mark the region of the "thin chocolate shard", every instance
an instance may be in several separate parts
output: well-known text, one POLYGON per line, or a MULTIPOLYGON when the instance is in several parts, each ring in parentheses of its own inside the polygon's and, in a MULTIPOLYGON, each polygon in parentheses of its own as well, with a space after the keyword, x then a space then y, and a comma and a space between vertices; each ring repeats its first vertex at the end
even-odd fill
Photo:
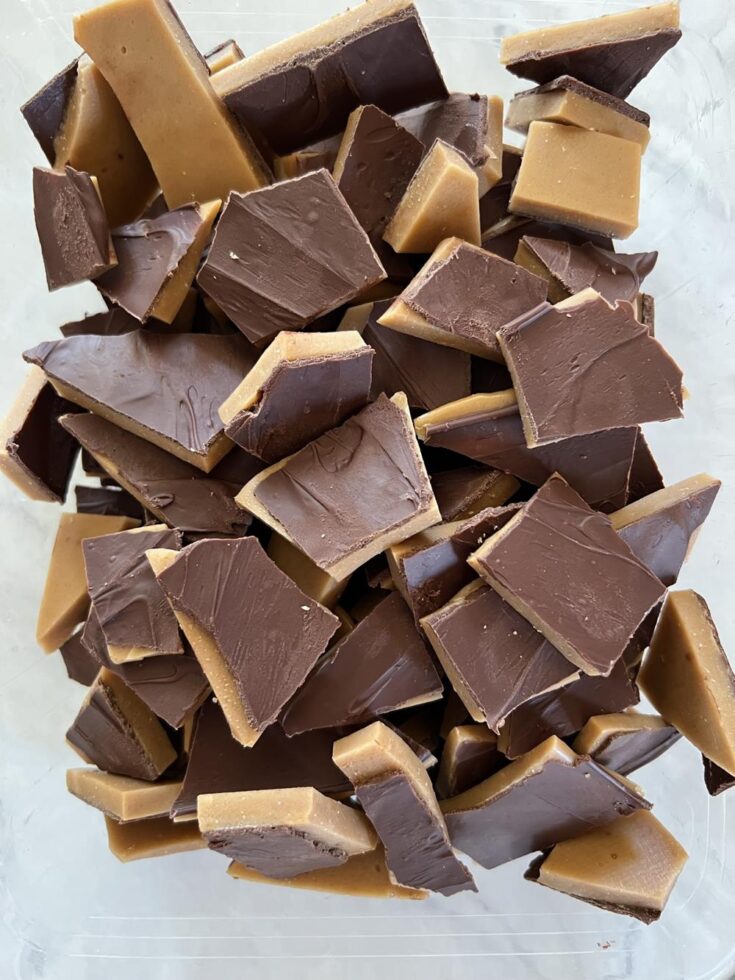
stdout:
POLYGON ((120 823, 106 816, 105 821, 108 837, 108 845, 111 852, 117 859, 124 863, 135 860, 161 857, 173 854, 202 849, 207 845, 196 825, 177 826, 165 816, 127 823, 120 823))
POLYGON ((515 214, 508 214, 489 226, 483 226, 482 246, 485 250, 513 262, 520 242, 524 235, 568 242, 572 244, 582 244, 590 242, 602 248, 613 250, 612 240, 609 236, 578 230, 570 226, 547 220, 540 220, 515 214))
POLYGON ((114 479, 146 509, 170 526, 191 533, 243 535, 251 523, 251 517, 235 503, 234 496, 242 481, 232 482, 218 476, 221 467, 228 462, 232 451, 210 476, 160 448, 96 415, 84 414, 63 416, 62 425, 91 453, 109 475, 114 479))
POLYGON ((237 497, 237 502, 295 544, 334 578, 343 578, 390 545, 437 522, 440 516, 414 435, 405 397, 399 394, 389 400, 383 395, 348 421, 251 480, 237 497), (334 481, 334 473, 339 472, 339 482, 334 481))
POLYGON ((515 261, 532 272, 546 279, 549 283, 551 302, 557 303, 587 288, 592 288, 610 304, 614 304, 620 299, 635 305, 643 281, 654 269, 658 256, 658 252, 623 254, 600 248, 588 242, 582 245, 575 245, 565 242, 528 236, 521 239, 515 261))
POLYGON ((387 865, 394 879, 404 885, 436 891, 448 896, 464 890, 477 890, 472 875, 453 853, 444 821, 429 778, 418 759, 397 735, 379 721, 336 742, 334 748, 334 760, 354 784, 357 798, 377 832, 385 848, 387 865))
POLYGON ((712 797, 717 796, 735 786, 735 775, 729 773, 703 755, 702 760, 704 768, 704 779, 707 790, 712 797))
POLYGON ((464 397, 470 393, 471 371, 470 357, 465 353, 422 340, 417 337, 391 330, 379 324, 380 318, 392 304, 392 300, 387 299, 348 308, 338 330, 356 330, 375 352, 373 363, 370 397, 373 401, 381 392, 391 397, 398 392, 404 392, 411 408, 430 410, 455 399, 464 397))
POLYGON ((681 846, 651 812, 640 810, 581 836, 557 845, 549 852, 534 860, 524 877, 529 880, 577 898, 603 910, 628 915, 648 924, 658 920, 688 856, 681 846))
POLYGON ((593 716, 587 721, 572 744, 572 748, 580 754, 589 755, 601 765, 621 775, 627 775, 655 760, 680 739, 680 733, 658 716, 644 715, 633 712, 593 716))
POLYGON ((155 548, 180 549, 180 534, 159 525, 103 536, 83 543, 83 548, 88 588, 111 659, 114 663, 123 663, 157 655, 182 654, 183 648, 176 619, 145 555, 146 551, 155 548))
POLYGON ((114 229, 112 237, 118 260, 116 267, 98 279, 97 285, 104 297, 119 306, 143 324, 151 317, 171 323, 181 307, 195 275, 203 251, 208 242, 213 223, 219 211, 221 201, 205 204, 187 205, 152 218, 148 217, 114 229))
POLYGON ((282 330, 300 330, 319 317, 353 299, 385 278, 385 273, 366 234, 353 215, 331 176, 324 169, 245 195, 231 194, 218 224, 207 258, 196 280, 252 343, 266 342, 282 330))
POLYGON ((87 687, 93 683, 100 669, 99 659, 87 648, 82 639, 82 630, 80 630, 59 646, 59 651, 63 660, 69 678, 87 687))
POLYGON ((235 540, 201 540, 175 556, 164 552, 169 566, 157 571, 158 578, 225 712, 235 737, 245 745, 254 744, 306 678, 340 623, 335 616, 308 597, 269 559, 255 537, 235 540), (220 583, 216 596, 212 597, 212 582, 220 583))
POLYGON ((463 725, 452 728, 448 734, 442 753, 440 767, 436 784, 437 795, 440 800, 456 796, 487 778, 500 768, 505 763, 505 757, 497 750, 497 735, 489 730, 485 725, 463 725))
POLYGON ((589 20, 538 29, 504 38, 501 43, 500 61, 515 75, 546 84, 561 75, 568 75, 624 100, 658 62, 680 39, 678 2, 671 2, 589 20))
POLYGON ((103 812, 107 816, 120 823, 129 823, 156 817, 167 816, 172 802, 180 792, 181 783, 172 781, 151 782, 85 768, 67 769, 66 780, 67 790, 77 798, 103 812))
POLYGON ((721 644, 718 633, 705 600, 695 592, 687 590, 669 593, 655 631, 650 649, 638 676, 641 689, 655 708, 710 760, 735 777, 735 677, 721 644))
POLYGON ((112 487, 91 487, 79 485, 74 488, 77 512, 82 513, 118 516, 126 516, 138 519, 143 522, 145 515, 144 508, 133 496, 126 491, 112 487))
POLYGON ((592 716, 621 711, 638 703, 640 698, 636 685, 631 679, 624 655, 615 666, 608 677, 582 675, 579 679, 555 691, 544 694, 525 703, 509 715, 500 733, 497 747, 509 758, 516 758, 531 750, 553 734, 563 739, 579 731, 592 716))
POLYGON ((343 865, 350 856, 373 851, 377 844, 376 835, 365 816, 355 809, 322 795, 312 787, 268 789, 221 794, 202 794, 196 803, 199 827, 209 847, 271 878, 289 878, 320 869, 343 865))
POLYGON ((67 733, 67 741, 84 760, 110 772, 151 781, 155 780, 176 760, 176 752, 160 723, 145 705, 115 674, 103 669, 90 689, 74 722, 67 733))
POLYGON ((641 498, 609 516, 613 527, 635 555, 641 561, 668 587, 674 584, 701 527, 708 516, 720 489, 721 482, 705 474, 700 474, 641 498))
MULTIPOLYGON (((521 163, 522 151, 518 148, 508 145, 503 145, 501 169, 501 176, 497 183, 480 197, 480 221, 482 234, 508 216, 508 206, 512 190, 512 186, 521 163)), ((503 256, 509 258, 513 256, 503 256)))
POLYGON ((414 4, 408 0, 380 0, 361 4, 313 28, 251 56, 213 78, 214 89, 237 119, 248 129, 257 132, 279 155, 341 131, 348 115, 356 106, 373 104, 389 114, 447 96, 446 89, 414 4))
POLYGON ((664 480, 643 433, 639 431, 629 477, 629 484, 626 504, 631 504, 642 498, 664 488, 664 480))
POLYGON ((498 333, 499 343, 514 382, 528 447, 533 447, 606 429, 627 427, 649 422, 683 417, 682 372, 664 349, 635 318, 633 307, 625 302, 610 304, 592 289, 586 289, 577 295, 558 304, 530 322, 507 326, 498 333))
POLYGON ((421 624, 452 684, 475 721, 484 723, 496 733, 500 731, 508 715, 521 704, 539 695, 564 686, 579 677, 579 671, 528 622, 492 590, 476 579, 461 590, 445 605, 421 619, 421 624))
POLYGON ((535 486, 540 486, 554 473, 559 473, 593 507, 606 511, 616 510, 623 506, 627 498, 628 480, 639 430, 635 427, 605 430, 597 433, 562 440, 532 449, 527 447, 517 401, 513 390, 477 395, 442 407, 415 420, 417 433, 424 444, 444 448, 497 468, 535 486))
POLYGON ((431 479, 432 487, 444 522, 464 520, 477 515, 480 511, 490 507, 501 507, 516 493, 520 486, 517 480, 491 467, 469 466, 441 472, 433 475, 431 479))
POLYGON ((64 337, 68 337, 83 334, 110 335, 117 335, 131 332, 140 328, 140 323, 135 317, 118 307, 114 306, 104 312, 86 316, 78 321, 72 321, 62 325, 60 331, 64 337))
POLYGON ((388 712, 439 699, 442 694, 442 685, 425 642, 416 629, 412 616, 399 592, 394 592, 379 603, 355 628, 351 633, 324 655, 281 715, 280 723, 289 736, 314 729, 362 724, 388 712))
POLYGON ((441 804, 453 845, 490 870, 516 858, 578 836, 640 809, 650 809, 651 804, 638 793, 632 783, 606 770, 585 756, 579 756, 553 735, 530 753, 516 760, 475 787, 441 804))
POLYGON ((52 167, 56 161, 56 153, 55 140, 64 122, 70 101, 77 79, 79 58, 64 68, 22 106, 20 110, 52 167))
POLYGON ((225 68, 237 63, 245 57, 244 53, 237 42, 233 39, 228 39, 215 46, 203 55, 209 69, 210 74, 214 75, 225 68))
POLYGON ((9 411, 0 422, 0 470, 15 486, 32 499, 62 503, 66 498, 69 481, 78 453, 78 444, 59 424, 58 419, 66 413, 75 411, 75 406, 59 396, 38 367, 32 366, 9 411))
POLYGON ((502 362, 502 358, 496 333, 508 324, 543 308, 546 300, 547 286, 543 279, 515 265, 457 238, 448 238, 439 245, 421 271, 381 317, 381 325, 479 356, 502 362))
POLYGON ((326 794, 337 796, 351 795, 351 785, 332 761, 332 747, 336 733, 326 730, 315 731, 288 738, 278 724, 270 726, 253 747, 246 748, 234 739, 220 705, 213 698, 206 702, 197 716, 181 792, 172 806, 171 814, 175 820, 192 819, 196 813, 197 796, 207 793, 221 793, 251 790, 311 786, 326 794))
POLYGON ((227 436, 250 453, 268 463, 273 463, 296 451, 344 421, 367 404, 370 395, 373 352, 354 331, 334 333, 280 333, 239 385, 218 409, 227 436))
POLYGON ((107 219, 96 182, 96 178, 67 166, 63 172, 33 168, 34 217, 44 263, 48 288, 52 291, 82 281, 96 279, 117 265, 117 258, 111 237, 107 219))
POLYGON ((646 616, 665 595, 665 587, 618 536, 605 516, 592 510, 560 476, 554 474, 511 521, 489 539, 468 559, 472 566, 515 610, 530 621, 563 655, 585 673, 608 675, 646 616))
POLYGON ((255 352, 240 336, 213 336, 190 334, 153 334, 142 330, 119 336, 76 336, 41 344, 23 354, 26 360, 40 366, 61 395, 128 431, 149 441, 208 473, 231 447, 216 409, 239 383, 255 361, 255 352))

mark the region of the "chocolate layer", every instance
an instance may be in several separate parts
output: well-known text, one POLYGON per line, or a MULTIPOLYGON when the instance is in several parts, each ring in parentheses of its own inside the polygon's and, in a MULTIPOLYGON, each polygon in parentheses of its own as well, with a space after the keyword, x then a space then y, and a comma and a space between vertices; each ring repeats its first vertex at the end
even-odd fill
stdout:
POLYGON ((94 681, 100 669, 100 664, 98 658, 88 650, 82 640, 82 631, 81 629, 61 646, 59 651, 63 660, 69 678, 85 686, 89 687, 94 681))
POLYGON ((78 321, 71 321, 61 326, 60 331, 65 338, 81 334, 116 335, 130 332, 140 328, 140 322, 125 311, 118 307, 114 306, 104 312, 90 315, 78 321))
POLYGON ((108 487, 89 487, 79 485, 75 487, 76 509, 78 513, 86 513, 119 516, 126 516, 139 519, 142 523, 144 519, 144 508, 133 496, 126 491, 108 487))
POLYGON ((241 483, 233 483, 216 475, 228 458, 221 463, 210 476, 152 444, 95 415, 87 413, 63 416, 63 426, 99 461, 103 461, 105 470, 149 511, 172 527, 188 532, 235 535, 244 534, 251 522, 251 516, 235 504, 234 497, 241 483))
POLYGON ((729 789, 735 786, 735 775, 731 774, 704 756, 702 756, 704 771, 704 779, 707 790, 711 796, 717 796, 729 789))
POLYGON ((425 642, 419 634, 405 602, 396 591, 379 603, 351 632, 325 655, 284 710, 279 722, 289 736, 314 729, 362 724, 393 710, 440 698, 442 685, 425 642))
POLYGON ((454 727, 449 733, 442 753, 440 767, 436 784, 437 795, 439 799, 455 796, 476 785, 505 765, 506 759, 497 749, 497 737, 483 725, 467 725, 454 727))
POLYGON ((311 732, 288 738, 278 724, 268 728, 252 748, 245 748, 234 739, 220 707, 215 701, 209 700, 203 706, 197 718, 182 789, 172 808, 172 816, 178 818, 196 814, 196 797, 201 794, 250 790, 313 786, 322 792, 334 795, 349 795, 352 786, 332 761, 332 747, 335 734, 327 730, 311 732))
POLYGON ((328 172, 321 170, 244 195, 232 193, 220 218, 208 256, 196 281, 252 342, 266 341, 282 330, 299 330, 323 314, 341 306, 386 277, 364 230, 360 227, 328 172))
POLYGON ((175 610, 186 615, 212 640, 229 674, 251 725, 259 732, 272 723, 284 705, 301 685, 339 625, 338 618, 304 594, 267 556, 256 538, 242 538, 237 540, 203 540, 188 547, 157 577, 175 610), (218 583, 218 590, 212 591, 212 583, 218 583))
MULTIPOLYGON (((481 229, 483 233, 508 216, 508 205, 512 191, 512 187, 522 159, 522 151, 510 146, 505 146, 503 150, 502 163, 502 175, 500 180, 480 198, 480 217, 481 229)), ((510 255, 504 254, 505 258, 512 259, 515 253, 510 255)))
POLYGON ((287 51, 279 58, 278 46, 272 50, 276 65, 264 63, 262 70, 250 70, 242 82, 238 81, 237 66, 222 75, 215 86, 227 106, 247 129, 259 132, 276 153, 283 153, 338 132, 343 128, 348 114, 359 105, 374 105, 391 114, 418 104, 446 97, 447 91, 415 8, 410 2, 397 5, 385 4, 385 15, 365 13, 361 7, 342 16, 347 22, 343 29, 330 31, 330 40, 312 48, 307 41, 303 47, 287 51))
POLYGON ((84 407, 95 409, 129 431, 153 441, 163 441, 187 454, 205 458, 224 437, 224 428, 216 409, 239 383, 255 361, 255 353, 241 337, 185 334, 152 334, 142 330, 119 336, 76 336, 53 342, 43 343, 23 354, 27 361, 40 365, 51 381, 84 407))
POLYGON ((473 166, 481 166, 488 158, 488 97, 476 94, 452 93, 448 97, 399 113, 396 118, 398 123, 409 131, 427 148, 431 147, 436 139, 440 139, 461 152, 473 166))
POLYGON ((634 452, 629 478, 629 485, 626 503, 632 503, 641 498, 664 488, 664 480, 643 433, 639 431, 634 452))
POLYGON ((349 855, 343 848, 328 845, 312 835, 288 826, 275 826, 266 828, 241 828, 208 832, 206 836, 208 846, 275 880, 292 877, 319 869, 334 867, 345 863, 349 855))
POLYGON ((395 879, 402 884, 418 888, 425 888, 449 896, 465 890, 477 891, 469 871, 454 855, 444 829, 417 794, 412 784, 404 774, 396 772, 383 775, 355 787, 356 796, 378 834, 385 848, 387 865, 395 879))
POLYGON ((462 520, 476 515, 487 506, 501 506, 518 490, 518 483, 508 479, 506 475, 491 467, 469 466, 435 473, 431 479, 432 487, 444 522, 462 520), (496 501, 488 500, 488 497, 496 497, 496 501))
POLYGON ((527 97, 560 92, 569 92, 580 96, 623 115, 647 127, 650 127, 650 115, 632 105, 624 100, 585 83, 577 78, 567 74, 559 77, 543 85, 538 86, 533 89, 519 93, 514 96, 511 104, 522 100, 527 97))
POLYGON ((663 598, 666 588, 634 555, 613 529, 607 518, 591 509, 559 475, 552 476, 498 536, 491 537, 469 560, 475 569, 520 613, 531 621, 569 659, 587 674, 609 674, 646 616, 663 598))
POLYGON ((43 257, 48 287, 51 291, 82 281, 96 279, 116 265, 117 261, 104 208, 96 186, 89 174, 79 172, 67 166, 62 173, 35 167, 33 173, 34 217, 43 257))
POLYGON ((672 725, 660 728, 642 729, 636 731, 615 733, 606 739, 593 753, 594 760, 601 765, 621 775, 627 775, 657 759, 682 737, 672 725))
POLYGON ((375 399, 381 392, 390 397, 400 391, 405 393, 410 407, 429 410, 467 395, 470 391, 470 356, 464 352, 440 346, 384 327, 378 321, 391 304, 393 300, 382 300, 349 309, 341 325, 341 329, 356 329, 375 352, 372 375, 371 398, 375 399))
POLYGON ((51 165, 55 164, 56 156, 55 139, 62 127, 73 90, 76 83, 79 63, 77 59, 58 73, 38 92, 21 107, 21 112, 51 165))

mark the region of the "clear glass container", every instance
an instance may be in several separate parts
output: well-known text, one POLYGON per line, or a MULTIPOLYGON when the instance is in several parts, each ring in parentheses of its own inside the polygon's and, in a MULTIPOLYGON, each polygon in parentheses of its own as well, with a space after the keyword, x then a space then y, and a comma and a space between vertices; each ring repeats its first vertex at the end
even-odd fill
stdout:
MULTIPOLYGON (((225 873, 227 860, 207 851, 124 865, 107 853, 102 815, 65 794, 64 772, 79 761, 63 740, 84 693, 67 679, 59 656, 44 656, 34 643, 34 625, 58 513, 50 504, 33 504, 2 479, 0 496, 0 977, 57 980, 174 980, 270 978, 388 980, 410 974, 438 980, 482 978, 565 980, 690 980, 735 977, 735 794, 711 800, 705 791, 699 754, 684 742, 636 775, 659 816, 691 854, 662 921, 650 927, 587 906, 522 881, 526 858, 477 877, 480 893, 417 903, 355 900, 233 881, 225 873)), ((659 249, 662 255, 647 287, 657 301, 657 334, 683 366, 690 396, 683 422, 650 427, 647 435, 669 483, 705 469, 722 478, 725 485, 680 582, 707 596, 726 647, 735 652, 732 551, 735 540, 735 284, 733 244, 733 96, 735 72, 735 21, 730 0, 683 0, 684 39, 635 91, 631 101, 653 114, 652 143, 645 157, 641 227, 625 250, 659 249)), ((70 18, 87 0, 3 0, 0 6, 1 222, 0 410, 5 411, 25 371, 20 351, 55 335, 59 324, 103 307, 90 284, 48 295, 32 220, 31 167, 45 162, 17 107, 77 54, 70 18)), ((610 13, 640 4, 605 0, 417 0, 450 89, 509 95, 529 85, 502 71, 497 60, 500 36, 538 25, 610 13)), ((248 54, 341 10, 345 0, 179 0, 179 11, 201 50, 234 36, 248 54)))

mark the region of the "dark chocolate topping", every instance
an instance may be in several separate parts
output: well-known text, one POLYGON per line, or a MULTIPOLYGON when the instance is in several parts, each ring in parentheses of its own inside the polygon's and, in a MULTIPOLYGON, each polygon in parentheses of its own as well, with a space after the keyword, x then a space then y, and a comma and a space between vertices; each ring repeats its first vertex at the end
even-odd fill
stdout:
MULTIPOLYGON (((437 795, 440 799, 459 794, 483 781, 503 766, 506 761, 503 755, 498 750, 495 742, 488 740, 461 740, 456 744, 450 764, 452 768, 451 775, 447 776, 440 770, 436 785, 437 795)), ((442 765, 444 765, 444 756, 442 756, 442 765)), ((444 753, 448 752, 445 746, 444 753)))
POLYGON ((274 826, 267 828, 242 828, 211 831, 204 834, 209 847, 226 855, 230 858, 273 879, 290 878, 310 871, 342 865, 349 855, 341 848, 328 845, 309 834, 289 826, 274 826))
POLYGON ((537 619, 575 651, 593 673, 608 674, 649 612, 665 595, 665 587, 637 558, 616 533, 605 516, 592 510, 560 476, 552 476, 526 505, 511 527, 500 538, 487 556, 477 555, 483 577, 537 619))
POLYGON ((428 150, 438 138, 462 153, 474 167, 484 163, 487 158, 488 97, 475 94, 452 93, 446 98, 397 114, 397 122, 411 132, 428 150))
POLYGON ((640 291, 642 282, 653 271, 658 257, 658 252, 651 252, 625 255, 597 247, 589 242, 579 246, 560 241, 524 236, 522 242, 547 269, 550 275, 561 285, 569 296, 589 287, 593 288, 610 303, 623 300, 633 303, 640 291))
POLYGON ((537 52, 506 64, 507 69, 517 76, 543 84, 551 82, 560 76, 567 75, 624 100, 658 62, 680 39, 681 31, 673 29, 664 29, 653 33, 623 40, 607 41, 552 53, 537 52))
POLYGON ((225 427, 225 432, 231 439, 250 453, 269 463, 273 463, 298 450, 364 407, 369 400, 373 352, 368 346, 361 349, 321 358, 281 362, 260 391, 257 404, 234 417, 225 427))
MULTIPOLYGON (((520 150, 510 147, 504 147, 502 158, 502 178, 480 198, 480 218, 482 233, 506 217, 513 184, 522 160, 522 154, 520 150)), ((504 257, 513 259, 513 255, 504 257)))
POLYGON ((89 592, 108 646, 139 647, 165 654, 181 654, 183 650, 176 619, 145 554, 147 550, 159 548, 179 550, 181 537, 174 530, 140 530, 131 535, 125 532, 89 539, 82 543, 89 592))
POLYGON ((444 652, 477 704, 484 711, 486 723, 491 730, 498 732, 509 714, 518 706, 550 688, 559 686, 575 676, 576 668, 535 629, 492 589, 481 585, 462 601, 448 604, 434 612, 424 622, 432 629, 444 652))
POLYGON ((499 340, 518 395, 537 441, 541 444, 616 427, 682 417, 682 372, 664 349, 635 318, 633 307, 624 301, 612 308, 603 298, 595 297, 568 308, 553 307, 532 321, 507 327, 500 331, 499 340))
POLYGON ((570 75, 563 75, 545 84, 533 89, 516 94, 511 102, 522 100, 526 97, 564 91, 574 93, 630 118, 646 127, 650 127, 650 115, 632 105, 624 100, 585 83, 570 75))
POLYGON ((378 535, 396 529, 430 506, 433 499, 430 484, 421 464, 414 436, 401 409, 382 394, 377 400, 338 428, 327 433, 292 457, 284 466, 257 486, 256 497, 272 516, 281 523, 298 547, 318 564, 331 564, 348 556, 378 535))
POLYGON ((37 168, 33 172, 34 218, 42 252, 49 291, 69 285, 98 277, 114 265, 114 256, 107 219, 101 199, 89 175, 67 167, 63 173, 37 168))
POLYGON ((118 266, 97 280, 97 285, 103 295, 142 322, 147 320, 162 289, 173 275, 191 246, 202 225, 202 219, 197 205, 187 205, 154 218, 147 218, 114 229, 112 236, 118 260, 118 266))
POLYGON ((602 248, 613 250, 612 240, 607 237, 588 232, 583 232, 558 223, 544 222, 516 215, 509 215, 491 226, 483 225, 482 246, 486 251, 511 261, 514 259, 520 239, 524 236, 532 236, 569 242, 573 244, 583 244, 588 241, 602 248))
POLYGON ((60 327, 60 331, 65 338, 82 334, 117 335, 131 332, 140 328, 139 321, 120 308, 114 306, 104 312, 86 316, 82 320, 69 322, 60 327))
POLYGON ((47 488, 61 502, 65 501, 70 478, 78 452, 78 444, 58 422, 59 416, 79 411, 73 404, 60 397, 48 382, 42 387, 20 427, 10 434, 5 446, 7 455, 47 488))
POLYGON ((626 500, 629 474, 638 430, 634 428, 614 429, 567 439, 532 449, 527 448, 520 416, 515 406, 500 411, 471 415, 455 421, 427 426, 424 442, 430 446, 439 446, 500 469, 536 486, 540 486, 553 473, 558 471, 590 505, 609 511, 621 508, 626 500))
POLYGON ((358 328, 363 338, 374 350, 371 398, 376 398, 381 392, 390 397, 400 391, 405 393, 410 407, 429 410, 470 394, 470 356, 464 352, 441 346, 382 326, 378 320, 392 303, 392 299, 374 302, 367 310, 367 316, 364 326, 358 328))
POLYGON ((432 325, 453 335, 471 340, 491 359, 502 360, 496 336, 497 331, 517 318, 540 307, 546 301, 547 285, 544 280, 513 263, 463 242, 451 251, 449 257, 433 265, 428 275, 417 277, 401 295, 400 300, 432 325))
POLYGON ((449 896, 465 890, 477 891, 471 874, 462 862, 455 856, 443 826, 418 795, 409 779, 403 773, 389 773, 355 787, 356 795, 384 845, 387 865, 396 881, 405 886, 428 889, 449 896))
POLYGON ((140 503, 128 492, 110 487, 89 487, 79 485, 75 487, 76 509, 78 513, 96 514, 112 516, 127 516, 144 521, 144 510, 140 503))
MULTIPOLYGON (((550 847, 559 842, 578 836, 641 808, 650 809, 651 805, 628 784, 619 779, 585 756, 580 756, 571 764, 551 759, 537 772, 530 774, 483 806, 444 813, 452 844, 466 853, 484 867, 490 869, 527 854, 550 847)), ((458 805, 449 801, 448 806, 458 805)))
POLYGON ((627 775, 655 760, 680 739, 681 735, 671 725, 663 728, 643 729, 638 731, 622 732, 618 734, 613 734, 594 752, 593 757, 597 763, 621 775, 627 775))
POLYGON ((704 771, 704 779, 707 790, 711 796, 717 796, 729 789, 735 786, 735 775, 731 774, 704 756, 702 756, 704 771))
POLYGON ((252 342, 266 341, 281 330, 298 330, 325 313, 353 299, 386 276, 365 233, 356 220, 330 175, 324 169, 243 195, 232 192, 219 220, 208 256, 196 281, 252 342))
POLYGON ((404 601, 396 591, 379 603, 352 631, 322 658, 283 712, 280 722, 288 735, 315 729, 360 724, 411 703, 433 700, 441 695, 442 685, 429 652, 404 601))
POLYGON ((482 509, 481 502, 485 494, 492 490, 498 479, 506 480, 505 476, 492 467, 476 466, 467 466, 440 472, 431 477, 432 488, 444 522, 460 520, 462 516, 469 517, 474 516, 482 509))
POLYGON ((197 719, 181 793, 172 807, 172 816, 184 816, 196 812, 196 799, 199 794, 311 786, 326 794, 348 795, 352 786, 332 761, 332 750, 335 733, 326 729, 288 738, 278 724, 269 727, 252 748, 245 748, 232 737, 229 726, 218 704, 210 699, 204 704, 197 719))
POLYGON ((274 721, 283 706, 301 685, 339 625, 337 617, 304 594, 268 557, 257 540, 249 537, 236 540, 204 540, 188 546, 158 578, 175 609, 188 615, 210 636, 227 666, 252 725, 261 731, 274 721))
POLYGON ((653 456, 643 433, 639 431, 636 443, 630 474, 628 492, 626 503, 632 503, 645 496, 664 488, 664 482, 663 477, 653 456))
POLYGON ((41 147, 49 162, 53 166, 56 160, 55 139, 63 125, 69 103, 76 83, 78 68, 78 58, 57 74, 37 93, 21 107, 22 114, 41 147))
POLYGON ((446 88, 415 9, 409 8, 370 25, 364 32, 356 31, 325 47, 301 52, 289 61, 225 96, 225 104, 247 129, 259 131, 276 153, 282 154, 340 131, 344 127, 348 114, 359 105, 374 104, 386 112, 393 114, 409 107, 447 96, 446 88))
POLYGON ((193 466, 102 418, 89 413, 63 417, 63 425, 95 458, 104 460, 111 474, 149 511, 172 527, 189 532, 240 535, 246 532, 252 517, 235 503, 234 497, 242 485, 214 476, 220 466, 209 477, 193 466))
POLYGON ((212 443, 223 434, 223 425, 217 409, 237 386, 255 362, 256 353, 239 335, 155 334, 142 330, 117 336, 80 335, 41 344, 24 354, 25 360, 40 365, 51 380, 114 413, 124 427, 135 426, 173 441, 188 451, 205 455, 212 443))
POLYGON ((85 686, 89 687, 94 681, 100 669, 100 664, 98 658, 88 650, 82 640, 82 630, 79 630, 59 648, 69 678, 85 686))

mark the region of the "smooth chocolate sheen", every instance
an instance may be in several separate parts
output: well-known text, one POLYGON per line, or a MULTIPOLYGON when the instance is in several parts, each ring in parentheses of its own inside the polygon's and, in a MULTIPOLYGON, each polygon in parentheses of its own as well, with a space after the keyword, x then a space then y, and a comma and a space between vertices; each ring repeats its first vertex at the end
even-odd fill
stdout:
POLYGON ((77 59, 63 69, 21 107, 21 112, 51 165, 55 165, 56 157, 55 140, 64 122, 71 97, 77 80, 79 60, 77 59))
POLYGON ((126 491, 112 487, 91 487, 79 485, 74 488, 77 513, 84 513, 132 517, 144 521, 144 508, 133 496, 126 491))
POLYGON ((475 94, 451 93, 447 98, 428 103, 398 114, 395 120, 408 130, 428 149, 436 139, 441 139, 462 153, 473 166, 477 167, 486 162, 488 155, 488 96, 475 94))
MULTIPOLYGON (((583 244, 588 241, 602 248, 613 249, 611 238, 598 234, 580 231, 566 225, 529 218, 514 214, 497 219, 493 225, 483 225, 482 246, 485 250, 513 262, 520 241, 525 235, 569 242, 573 244, 583 244)), ((513 184, 509 186, 508 201, 512 192, 513 184)))
POLYGON ((468 466, 437 473, 431 476, 432 487, 444 522, 455 521, 472 517, 487 506, 500 506, 515 493, 519 485, 516 481, 492 467, 468 466), (488 496, 498 498, 493 501, 487 500, 488 496))
POLYGON ((100 664, 96 656, 89 651, 82 640, 82 630, 76 633, 60 647, 59 651, 63 660, 69 678, 85 686, 89 687, 94 681, 100 669, 100 664))
POLYGON ((717 796, 729 789, 735 786, 735 775, 732 775, 712 761, 702 755, 702 760, 704 768, 704 779, 707 790, 711 796, 717 796))
POLYGON ((659 728, 641 728, 637 730, 616 732, 609 735, 592 753, 594 760, 604 767, 622 775, 627 775, 657 759, 682 737, 672 725, 659 728))
POLYGON ((639 499, 664 488, 664 480, 643 433, 639 430, 629 477, 629 483, 626 504, 632 503, 639 499))
POLYGON ((68 322, 60 327, 60 331, 65 338, 81 334, 116 335, 130 332, 140 328, 140 321, 119 307, 113 306, 111 308, 101 313, 89 315, 80 320, 68 322))

